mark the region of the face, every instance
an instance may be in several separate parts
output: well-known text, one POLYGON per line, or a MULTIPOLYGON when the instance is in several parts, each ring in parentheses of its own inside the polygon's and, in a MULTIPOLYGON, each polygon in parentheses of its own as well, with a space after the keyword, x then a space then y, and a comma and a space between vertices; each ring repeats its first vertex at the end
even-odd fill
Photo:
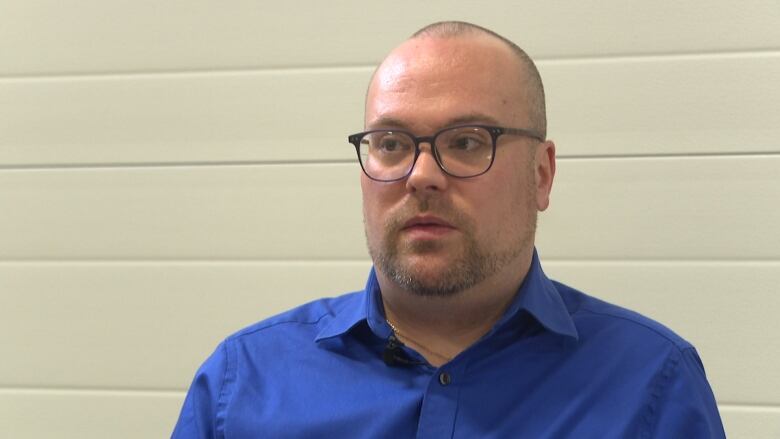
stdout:
MULTIPOLYGON (((395 182, 376 182, 361 174, 365 226, 369 250, 380 278, 412 293, 431 296, 447 296, 504 277, 516 275, 532 254, 537 211, 546 208, 554 170, 554 144, 518 136, 502 135, 499 140, 493 165, 487 173, 477 177, 462 179, 447 176, 437 165, 428 144, 421 144, 422 151, 409 178, 395 182)), ((389 128, 406 130, 422 137, 454 125, 471 123, 531 129, 522 80, 523 70, 509 49, 497 40, 486 36, 447 38, 421 38, 409 40, 390 54, 375 74, 368 92, 366 106, 366 129, 389 128)))

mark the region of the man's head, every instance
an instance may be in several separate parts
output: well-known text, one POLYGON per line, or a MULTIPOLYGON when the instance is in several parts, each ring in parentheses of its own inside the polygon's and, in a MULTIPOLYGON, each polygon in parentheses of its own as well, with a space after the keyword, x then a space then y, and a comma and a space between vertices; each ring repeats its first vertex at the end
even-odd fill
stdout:
POLYGON ((452 21, 434 23, 424 27, 413 34, 411 39, 424 37, 439 38, 449 38, 475 36, 483 36, 492 37, 506 45, 514 55, 520 64, 520 74, 516 79, 523 86, 525 94, 523 102, 517 103, 528 107, 530 122, 528 127, 542 134, 545 138, 547 130, 545 96, 541 76, 535 64, 525 51, 513 42, 490 30, 470 23, 452 21))
MULTIPOLYGON (((448 296, 470 288, 493 284, 523 275, 532 254, 537 211, 547 208, 555 168, 553 144, 523 136, 503 135, 498 138, 493 165, 485 174, 470 178, 457 178, 445 174, 437 164, 428 143, 421 144, 421 153, 408 177, 394 182, 377 182, 363 175, 361 181, 368 246, 379 276, 413 293, 432 296, 448 296)), ((487 30, 464 23, 440 23, 426 27, 391 52, 375 72, 367 93, 365 120, 366 129, 404 130, 418 136, 431 136, 443 129, 458 125, 473 124, 528 129, 545 134, 544 96, 538 73, 531 60, 514 44, 487 30)))

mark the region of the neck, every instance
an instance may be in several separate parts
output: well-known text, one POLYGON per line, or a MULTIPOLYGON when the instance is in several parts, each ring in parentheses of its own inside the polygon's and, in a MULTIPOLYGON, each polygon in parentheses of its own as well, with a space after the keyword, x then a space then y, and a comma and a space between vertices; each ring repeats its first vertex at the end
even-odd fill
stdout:
POLYGON ((488 279, 484 282, 469 289, 457 292, 448 296, 422 296, 403 289, 377 271, 377 277, 382 293, 382 300, 387 320, 392 324, 399 339, 422 355, 434 366, 440 366, 459 354, 477 341, 488 332, 503 315, 512 301, 530 266, 530 259, 518 266, 514 266, 512 271, 488 279))

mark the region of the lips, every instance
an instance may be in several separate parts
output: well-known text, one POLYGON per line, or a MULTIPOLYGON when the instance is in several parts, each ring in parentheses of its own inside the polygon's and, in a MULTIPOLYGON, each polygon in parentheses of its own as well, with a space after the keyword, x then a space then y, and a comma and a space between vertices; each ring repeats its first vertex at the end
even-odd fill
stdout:
POLYGON ((430 215, 417 215, 405 222, 402 230, 435 230, 456 229, 453 225, 446 221, 438 217, 430 215))

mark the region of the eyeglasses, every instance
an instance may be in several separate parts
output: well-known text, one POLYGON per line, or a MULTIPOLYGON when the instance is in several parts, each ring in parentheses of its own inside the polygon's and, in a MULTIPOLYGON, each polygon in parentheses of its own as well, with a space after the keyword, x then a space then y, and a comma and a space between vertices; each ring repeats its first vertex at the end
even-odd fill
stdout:
POLYGON ((404 179, 410 174, 421 152, 420 143, 427 143, 431 145, 431 151, 436 162, 443 172, 453 177, 464 178, 476 177, 485 173, 490 169, 494 161, 497 141, 502 134, 528 137, 543 142, 545 137, 532 130, 481 125, 465 125, 451 127, 439 131, 432 136, 419 137, 403 130, 372 130, 348 136, 348 141, 355 146, 359 161, 365 175, 372 180, 388 182, 404 179))

